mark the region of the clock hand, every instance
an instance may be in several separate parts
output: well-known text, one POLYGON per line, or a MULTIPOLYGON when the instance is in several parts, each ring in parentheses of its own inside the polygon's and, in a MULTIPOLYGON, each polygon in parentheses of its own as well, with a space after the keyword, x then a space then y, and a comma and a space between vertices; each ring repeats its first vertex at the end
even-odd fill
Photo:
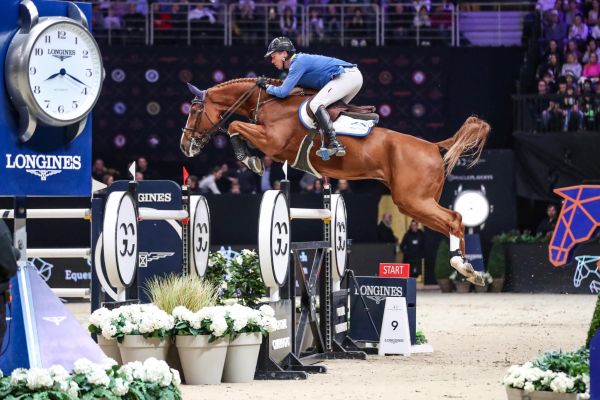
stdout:
POLYGON ((46 79, 47 80, 45 81, 50 80, 58 76, 59 75, 61 75, 61 72, 54 74, 50 76, 46 79))
POLYGON ((83 82, 72 75, 67 73, 66 74, 66 75, 75 81, 87 87, 89 87, 88 85, 83 82))

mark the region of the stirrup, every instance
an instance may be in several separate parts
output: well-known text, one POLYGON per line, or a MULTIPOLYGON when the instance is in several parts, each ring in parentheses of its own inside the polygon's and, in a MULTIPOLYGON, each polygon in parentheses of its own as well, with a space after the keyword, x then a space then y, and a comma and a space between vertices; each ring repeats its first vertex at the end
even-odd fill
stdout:
POLYGON ((325 161, 329 160, 331 156, 335 155, 337 153, 337 149, 331 149, 324 147, 320 147, 320 148, 316 150, 316 155, 321 158, 325 161))

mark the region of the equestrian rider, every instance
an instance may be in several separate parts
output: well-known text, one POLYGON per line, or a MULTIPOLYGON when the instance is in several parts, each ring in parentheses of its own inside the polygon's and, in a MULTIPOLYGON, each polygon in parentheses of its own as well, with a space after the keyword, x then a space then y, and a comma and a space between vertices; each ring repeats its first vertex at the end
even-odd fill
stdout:
MULTIPOLYGON (((345 148, 336 138, 336 133, 326 107, 339 100, 349 103, 361 89, 363 81, 362 75, 356 65, 336 58, 302 53, 297 53, 291 40, 286 37, 279 37, 272 40, 268 47, 265 58, 271 58, 271 63, 279 70, 289 70, 288 74, 281 86, 270 85, 265 77, 257 79, 257 85, 265 89, 268 94, 284 99, 296 85, 320 90, 310 102, 309 107, 314 114, 319 127, 329 138, 329 145, 327 149, 330 156, 334 154, 341 157, 345 155, 345 148)), ((318 150, 317 155, 322 156, 318 150)))

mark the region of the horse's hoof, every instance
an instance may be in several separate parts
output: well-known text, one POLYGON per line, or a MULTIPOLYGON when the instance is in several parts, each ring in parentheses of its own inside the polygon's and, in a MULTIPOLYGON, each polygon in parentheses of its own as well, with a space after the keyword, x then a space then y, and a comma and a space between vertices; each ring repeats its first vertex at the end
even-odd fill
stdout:
POLYGON ((471 277, 475 272, 471 264, 465 260, 462 256, 453 256, 450 260, 450 265, 455 269, 462 275, 466 277, 467 279, 471 277))
POLYGON ((247 163, 248 168, 252 171, 260 176, 262 176, 264 172, 264 166, 261 159, 255 156, 253 156, 248 158, 247 163))
POLYGON ((471 276, 467 278, 467 282, 468 281, 477 286, 485 286, 485 281, 480 271, 475 271, 471 276))

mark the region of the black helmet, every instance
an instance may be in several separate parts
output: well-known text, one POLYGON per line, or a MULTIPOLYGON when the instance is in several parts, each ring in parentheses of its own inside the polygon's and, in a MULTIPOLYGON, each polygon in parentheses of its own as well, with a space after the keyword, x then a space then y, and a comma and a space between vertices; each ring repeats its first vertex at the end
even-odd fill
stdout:
POLYGON ((296 51, 292 42, 289 38, 285 37, 277 37, 271 41, 268 47, 267 53, 265 54, 265 58, 270 57, 272 53, 279 51, 283 51, 294 52, 296 51))

